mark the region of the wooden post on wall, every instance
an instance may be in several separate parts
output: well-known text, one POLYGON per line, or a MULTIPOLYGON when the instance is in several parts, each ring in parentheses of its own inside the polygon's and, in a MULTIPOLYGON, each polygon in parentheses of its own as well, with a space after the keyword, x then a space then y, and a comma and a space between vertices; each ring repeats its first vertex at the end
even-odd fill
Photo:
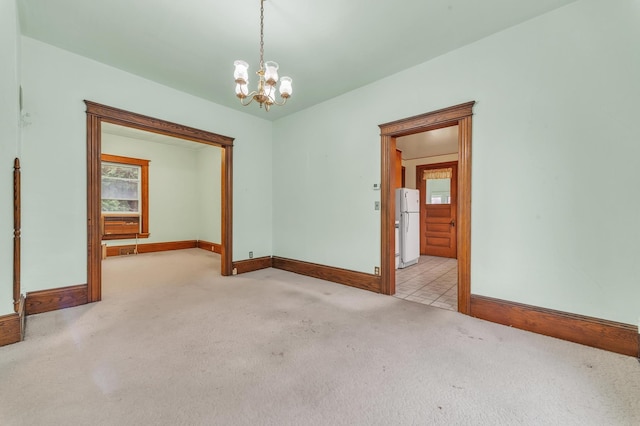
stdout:
POLYGON ((20 272, 21 236, 21 193, 20 170, 20 163, 19 158, 15 158, 14 163, 13 182, 14 180, 14 201, 13 205, 14 225, 14 238, 13 269, 13 297, 14 311, 18 313, 20 301, 20 272))
POLYGON ((222 218, 221 235, 222 242, 221 265, 221 275, 225 276, 229 276, 233 274, 232 249, 232 203, 233 199, 232 184, 232 162, 233 154, 232 150, 233 146, 231 145, 224 146, 222 154, 221 179, 221 214, 222 218))
POLYGON ((380 291, 382 294, 391 295, 395 294, 395 228, 394 221, 389 220, 390 217, 395 219, 395 190, 396 186, 394 169, 395 165, 395 157, 392 158, 391 153, 396 151, 396 142, 394 137, 382 134, 381 137, 381 248, 381 286, 380 291))
POLYGON ((101 301, 102 259, 102 232, 100 228, 101 206, 101 161, 101 120, 98 114, 94 113, 87 108, 87 181, 88 190, 87 199, 87 257, 88 261, 87 270, 87 303, 101 301))

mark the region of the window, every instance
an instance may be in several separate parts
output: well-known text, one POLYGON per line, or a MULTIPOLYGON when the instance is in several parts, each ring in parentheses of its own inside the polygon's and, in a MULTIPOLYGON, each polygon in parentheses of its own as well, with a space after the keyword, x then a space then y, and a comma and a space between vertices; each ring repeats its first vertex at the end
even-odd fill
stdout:
POLYGON ((426 182, 426 195, 424 199, 427 204, 451 204, 451 188, 452 168, 445 168, 441 169, 432 169, 424 170, 423 174, 423 178, 426 182))
POLYGON ((102 192, 102 213, 135 213, 140 214, 141 200, 140 194, 141 180, 141 167, 136 165, 127 165, 118 163, 102 162, 102 182, 101 186, 102 192))
POLYGON ((102 240, 112 239, 145 238, 149 236, 148 215, 148 168, 149 160, 118 156, 106 154, 102 154, 101 170, 102 240))

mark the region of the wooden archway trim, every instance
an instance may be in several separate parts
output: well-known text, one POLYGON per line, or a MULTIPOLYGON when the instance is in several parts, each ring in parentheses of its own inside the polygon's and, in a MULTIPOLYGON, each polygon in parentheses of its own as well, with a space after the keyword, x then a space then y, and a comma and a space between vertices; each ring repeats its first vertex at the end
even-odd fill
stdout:
POLYGON ((227 276, 232 274, 232 158, 233 138, 154 118, 85 100, 87 121, 87 302, 101 301, 101 261, 100 200, 101 176, 100 169, 101 147, 101 123, 106 122, 206 144, 220 147, 222 151, 221 172, 221 243, 222 247, 221 258, 221 274, 227 276))
POLYGON ((470 314, 470 259, 471 237, 471 145, 473 108, 475 101, 474 101, 380 125, 381 139, 381 292, 390 295, 395 294, 395 231, 394 227, 395 217, 395 164, 393 160, 396 148, 396 138, 449 126, 458 125, 458 232, 457 236, 458 252, 458 311, 465 314, 470 314))
POLYGON ((18 313, 19 309, 21 294, 21 181, 20 162, 19 158, 14 158, 13 185, 14 192, 13 207, 14 227, 13 250, 13 298, 14 312, 18 313))

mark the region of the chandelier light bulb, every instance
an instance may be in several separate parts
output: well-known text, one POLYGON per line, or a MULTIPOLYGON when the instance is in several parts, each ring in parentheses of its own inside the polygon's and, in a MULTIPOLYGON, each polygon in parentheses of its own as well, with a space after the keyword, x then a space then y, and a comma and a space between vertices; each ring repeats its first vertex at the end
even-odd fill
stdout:
POLYGON ((248 70, 249 66, 248 63, 242 60, 236 60, 234 63, 235 68, 234 73, 234 77, 236 82, 242 84, 248 84, 248 70))
POLYGON ((265 81, 268 85, 272 86, 276 84, 278 80, 278 72, 279 65, 275 62, 271 61, 267 61, 265 64, 265 76, 264 74, 265 81))
POLYGON ((291 96, 292 92, 292 80, 291 78, 287 76, 283 76, 280 80, 280 87, 279 89, 281 97, 286 99, 287 98, 291 96))
POLYGON ((239 99, 244 99, 248 94, 248 85, 246 84, 237 83, 236 86, 235 92, 237 97, 241 98, 239 99))

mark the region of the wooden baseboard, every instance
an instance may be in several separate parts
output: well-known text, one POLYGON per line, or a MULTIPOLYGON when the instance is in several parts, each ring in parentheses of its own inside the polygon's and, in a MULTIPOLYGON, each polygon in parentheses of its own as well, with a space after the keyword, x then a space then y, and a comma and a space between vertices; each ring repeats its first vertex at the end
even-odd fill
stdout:
POLYGON ((349 270, 323 265, 279 257, 273 257, 272 262, 273 267, 279 269, 338 283, 379 293, 381 286, 381 278, 380 276, 349 270))
POLYGON ((29 315, 41 313, 65 308, 82 305, 88 302, 87 284, 78 285, 52 289, 30 292, 26 293, 25 308, 25 314, 29 315))
POLYGON ((24 295, 21 295, 17 314, 19 315, 20 323, 20 341, 24 340, 25 330, 26 307, 26 300, 24 295))
POLYGON ((640 340, 637 327, 628 324, 620 323, 528 305, 476 295, 471 295, 471 316, 497 323, 565 340, 622 354, 636 357, 640 357, 640 340))
POLYGON ((197 247, 205 250, 220 254, 222 253, 222 248, 221 244, 213 243, 206 241, 202 240, 198 240, 197 243, 197 247))
POLYGON ((238 261, 233 262, 233 268, 236 274, 240 274, 267 268, 272 267, 272 256, 265 256, 263 257, 249 259, 238 261))
POLYGON ((21 319, 19 313, 13 313, 6 315, 0 316, 0 346, 8 345, 22 341, 21 319))
MULTIPOLYGON (((137 251, 138 254, 163 251, 187 249, 192 248, 196 248, 198 242, 195 240, 188 240, 184 241, 165 242, 153 243, 137 244, 137 251)), ((107 246, 107 257, 134 254, 136 246, 135 244, 126 244, 128 245, 112 246, 107 246)))

